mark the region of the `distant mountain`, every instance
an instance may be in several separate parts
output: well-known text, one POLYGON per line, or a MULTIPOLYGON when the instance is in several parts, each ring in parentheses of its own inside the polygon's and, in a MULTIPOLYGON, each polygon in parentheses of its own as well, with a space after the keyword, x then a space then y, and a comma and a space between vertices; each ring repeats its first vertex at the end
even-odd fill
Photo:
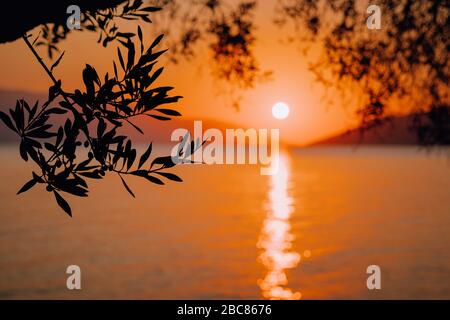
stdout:
POLYGON ((192 119, 184 117, 175 118, 169 121, 160 121, 144 116, 133 121, 134 124, 138 126, 144 131, 144 136, 130 126, 124 130, 133 138, 133 141, 145 143, 152 141, 156 143, 171 143, 171 135, 174 130, 181 128, 189 130, 192 139, 195 133, 194 130, 194 121, 201 120, 201 134, 204 134, 207 129, 214 128, 220 130, 224 136, 226 128, 233 129, 239 128, 239 126, 232 124, 209 119, 192 119))
POLYGON ((368 129, 363 132, 358 128, 349 130, 341 134, 316 142, 310 145, 354 145, 358 144, 371 145, 413 145, 418 144, 418 139, 416 133, 410 128, 413 120, 412 115, 393 117, 384 123, 378 126, 368 129))
POLYGON ((44 103, 47 97, 45 93, 36 93, 24 91, 10 90, 6 90, 0 89, 0 110, 4 111, 9 108, 14 107, 17 99, 24 99, 31 104, 38 100, 44 103))

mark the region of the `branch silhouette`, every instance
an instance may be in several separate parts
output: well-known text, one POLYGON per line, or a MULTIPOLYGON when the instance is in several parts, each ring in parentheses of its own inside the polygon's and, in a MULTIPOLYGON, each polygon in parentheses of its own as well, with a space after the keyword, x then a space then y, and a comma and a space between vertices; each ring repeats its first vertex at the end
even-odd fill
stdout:
POLYGON ((26 162, 30 159, 36 163, 40 170, 32 173, 32 178, 19 190, 18 194, 25 192, 38 184, 45 185, 47 191, 53 193, 57 203, 68 215, 72 216, 71 207, 61 194, 63 192, 80 197, 86 197, 88 193, 88 180, 93 179, 101 179, 109 172, 118 175, 126 190, 134 197, 134 193, 124 178, 129 175, 143 178, 152 183, 162 185, 166 179, 181 182, 181 177, 166 171, 178 164, 188 162, 182 160, 198 149, 193 140, 189 153, 181 149, 179 155, 182 161, 174 163, 171 156, 158 157, 150 161, 152 150, 152 142, 136 161, 139 155, 131 140, 119 132, 123 124, 128 124, 143 134, 141 129, 130 120, 135 117, 146 116, 161 121, 165 121, 182 114, 165 106, 176 102, 182 97, 169 95, 172 87, 154 87, 153 84, 162 73, 163 68, 156 69, 157 59, 167 50, 156 50, 164 35, 156 38, 145 51, 142 30, 138 27, 137 33, 139 44, 138 51, 132 39, 135 35, 130 35, 127 41, 119 41, 126 54, 122 54, 122 50, 117 48, 118 64, 113 60, 114 76, 107 73, 101 81, 94 67, 87 64, 82 73, 85 89, 77 89, 73 92, 67 92, 62 87, 62 81, 57 79, 53 72, 61 60, 63 55, 48 68, 35 49, 29 35, 23 35, 23 40, 52 82, 47 101, 41 105, 37 102, 31 107, 25 100, 18 100, 14 109, 10 109, 8 114, 0 111, 0 117, 6 125, 20 136, 20 155, 26 162), (54 116, 65 119, 64 125, 54 130, 54 116))

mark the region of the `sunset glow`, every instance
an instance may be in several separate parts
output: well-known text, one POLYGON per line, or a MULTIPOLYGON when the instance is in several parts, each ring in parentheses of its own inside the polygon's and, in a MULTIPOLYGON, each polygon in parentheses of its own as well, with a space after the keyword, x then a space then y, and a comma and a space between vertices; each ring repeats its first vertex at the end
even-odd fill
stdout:
MULTIPOLYGON (((101 315, 106 309, 129 318, 142 313, 180 319, 266 318, 289 319, 313 308, 314 314, 351 312, 353 301, 450 301, 450 100, 448 80, 450 76, 450 1, 286 0, 62 0, 32 2, 4 1, 0 23, 0 209, 0 300, 11 300, 11 312, 28 308, 17 308, 17 301, 41 308, 33 301, 113 301, 115 307, 99 306, 101 315)), ((421 303, 400 304, 398 309, 414 311, 421 303)), ((367 314, 378 308, 364 303, 367 314)), ((85 311, 76 309, 81 318, 85 311)))

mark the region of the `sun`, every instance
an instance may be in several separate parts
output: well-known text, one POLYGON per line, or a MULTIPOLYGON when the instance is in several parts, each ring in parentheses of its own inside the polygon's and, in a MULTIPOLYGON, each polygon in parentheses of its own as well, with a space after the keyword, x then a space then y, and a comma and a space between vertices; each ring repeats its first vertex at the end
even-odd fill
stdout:
POLYGON ((272 113, 274 117, 275 118, 280 120, 285 119, 289 116, 289 114, 290 110, 288 105, 286 103, 282 102, 277 102, 279 103, 274 104, 272 108, 272 113))

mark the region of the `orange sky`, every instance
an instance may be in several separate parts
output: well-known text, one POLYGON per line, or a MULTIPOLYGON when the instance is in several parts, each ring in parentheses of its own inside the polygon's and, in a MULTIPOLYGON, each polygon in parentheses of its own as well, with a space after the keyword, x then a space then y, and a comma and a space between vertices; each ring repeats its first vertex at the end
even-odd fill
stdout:
MULTIPOLYGON (((168 64, 159 83, 175 87, 175 93, 185 97, 176 107, 186 118, 199 119, 212 119, 247 127, 264 128, 281 128, 281 140, 288 143, 301 145, 333 134, 355 125, 352 111, 340 106, 339 100, 334 101, 337 106, 331 106, 324 102, 323 88, 313 80, 313 75, 308 71, 306 59, 302 56, 296 44, 281 44, 280 29, 272 24, 274 1, 261 1, 256 13, 257 30, 255 52, 262 69, 274 71, 273 80, 266 83, 258 84, 254 89, 244 92, 240 112, 233 108, 229 97, 220 93, 221 88, 210 74, 212 70, 204 63, 210 59, 207 50, 203 50, 192 63, 168 64), (278 101, 285 101, 291 108, 290 117, 284 120, 277 120, 272 117, 271 106, 278 101)), ((56 75, 62 79, 63 87, 71 89, 82 85, 81 72, 86 62, 96 68, 100 75, 108 71, 112 72, 112 58, 116 51, 114 43, 106 49, 96 44, 97 34, 83 32, 70 34, 68 39, 61 44, 60 48, 66 51, 64 58, 56 70, 56 75)), ((47 77, 21 39, 11 43, 0 45, 0 90, 19 90, 35 92, 46 92, 49 84, 47 77)), ((144 35, 150 33, 152 25, 143 26, 144 35)), ((43 50, 41 56, 46 57, 43 50)))

